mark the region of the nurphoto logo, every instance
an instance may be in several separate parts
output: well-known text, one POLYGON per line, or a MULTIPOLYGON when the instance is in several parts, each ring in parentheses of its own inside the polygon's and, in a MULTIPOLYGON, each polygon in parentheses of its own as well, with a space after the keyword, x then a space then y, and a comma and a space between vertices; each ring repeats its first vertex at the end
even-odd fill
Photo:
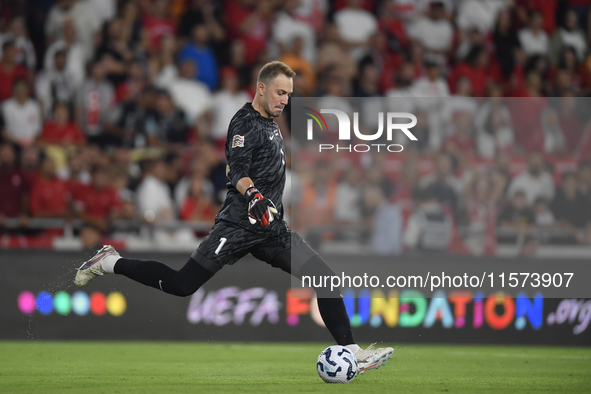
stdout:
MULTIPOLYGON (((417 141, 416 137, 409 129, 417 125, 417 117, 410 113, 387 112, 384 116, 383 112, 378 112, 378 129, 376 133, 367 135, 360 132, 359 127, 359 112, 353 112, 353 133, 359 140, 368 141, 374 141, 380 139, 384 131, 384 118, 386 118, 386 140, 392 142, 395 130, 401 130, 407 138, 413 141, 417 141), (404 123, 394 123, 402 118, 410 120, 410 122, 404 123)), ((327 123, 322 114, 332 114, 337 117, 338 125, 338 139, 341 141, 351 141, 351 122, 349 117, 344 111, 333 109, 320 109, 320 112, 308 107, 303 108, 311 112, 304 112, 312 118, 307 120, 307 140, 313 140, 313 136, 314 120, 322 132, 328 131, 327 123)), ((403 151, 403 146, 399 144, 385 144, 381 143, 367 144, 342 145, 324 144, 319 144, 319 152, 326 150, 346 151, 367 152, 374 149, 379 152, 382 147, 389 152, 395 153, 403 151)))

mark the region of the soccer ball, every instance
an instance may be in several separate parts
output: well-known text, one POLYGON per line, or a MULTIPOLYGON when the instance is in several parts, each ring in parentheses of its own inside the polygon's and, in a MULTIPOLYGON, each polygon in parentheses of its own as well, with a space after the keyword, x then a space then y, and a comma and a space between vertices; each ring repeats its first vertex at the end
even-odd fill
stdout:
POLYGON ((342 346, 335 345, 328 347, 322 351, 317 360, 317 371, 321 379, 328 383, 348 383, 352 381, 357 374, 358 368, 357 360, 350 350, 342 346))

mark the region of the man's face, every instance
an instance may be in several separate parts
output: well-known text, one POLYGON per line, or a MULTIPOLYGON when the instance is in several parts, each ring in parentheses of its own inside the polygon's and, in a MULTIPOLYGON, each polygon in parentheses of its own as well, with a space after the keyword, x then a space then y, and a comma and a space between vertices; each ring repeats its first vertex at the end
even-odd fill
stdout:
POLYGON ((289 97, 293 91, 293 79, 286 76, 287 75, 280 74, 267 86, 262 82, 258 84, 259 93, 262 94, 262 104, 263 108, 270 117, 277 117, 281 115, 285 105, 287 105, 289 97))

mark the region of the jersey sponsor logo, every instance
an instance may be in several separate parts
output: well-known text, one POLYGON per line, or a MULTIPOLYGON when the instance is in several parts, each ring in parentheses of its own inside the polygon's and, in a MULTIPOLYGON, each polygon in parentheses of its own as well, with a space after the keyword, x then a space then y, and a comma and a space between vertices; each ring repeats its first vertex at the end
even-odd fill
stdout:
POLYGON ((237 135, 233 137, 232 148, 239 147, 244 147, 244 143, 245 139, 244 136, 237 135))
POLYGON ((269 138, 269 140, 273 140, 274 138, 274 134, 272 134, 269 138))

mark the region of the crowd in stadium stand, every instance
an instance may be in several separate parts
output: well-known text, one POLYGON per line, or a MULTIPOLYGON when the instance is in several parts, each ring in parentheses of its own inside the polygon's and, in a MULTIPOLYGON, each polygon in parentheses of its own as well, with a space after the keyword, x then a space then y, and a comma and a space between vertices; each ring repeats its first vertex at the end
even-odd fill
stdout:
MULTIPOLYGON (((328 107, 352 110, 347 97, 416 97, 403 103, 417 116, 419 141, 398 155, 364 155, 339 161, 309 162, 304 155, 294 156, 285 195, 290 223, 312 241, 359 239, 378 253, 398 253, 404 250, 425 249, 481 254, 493 253, 498 241, 519 239, 526 254, 539 242, 591 244, 591 79, 591 0, 23 0, 0 3, 0 89, 1 111, 0 160, 0 237, 61 235, 61 229, 31 227, 30 218, 79 218, 84 225, 78 230, 88 245, 111 233, 117 218, 154 223, 176 220, 212 223, 226 192, 224 144, 227 127, 233 114, 253 97, 258 69, 269 60, 280 59, 296 71, 293 97, 320 97, 328 107)), ((290 119, 288 110, 278 121, 286 143, 290 145, 290 119)))

